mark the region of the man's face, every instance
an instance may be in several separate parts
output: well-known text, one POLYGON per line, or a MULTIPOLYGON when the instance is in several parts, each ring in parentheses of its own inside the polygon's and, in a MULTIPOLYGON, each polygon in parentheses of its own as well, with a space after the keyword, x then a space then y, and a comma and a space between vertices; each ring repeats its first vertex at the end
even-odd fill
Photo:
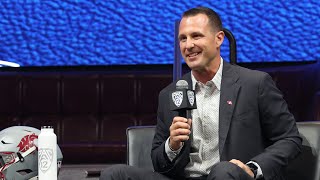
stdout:
POLYGON ((215 31, 210 26, 208 17, 204 14, 198 14, 198 15, 187 17, 182 18, 179 28, 179 34, 178 39, 179 37, 180 47, 181 53, 185 61, 189 67, 193 70, 201 71, 209 68, 213 65, 213 61, 218 58, 220 59, 220 46, 223 40, 223 33, 215 31))

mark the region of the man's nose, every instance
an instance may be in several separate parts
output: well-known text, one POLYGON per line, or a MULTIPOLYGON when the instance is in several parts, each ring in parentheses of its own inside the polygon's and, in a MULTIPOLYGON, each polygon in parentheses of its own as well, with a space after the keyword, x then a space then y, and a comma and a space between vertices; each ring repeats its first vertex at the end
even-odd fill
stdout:
POLYGON ((195 45, 193 41, 192 40, 188 40, 186 44, 186 48, 189 49, 193 48, 195 45))

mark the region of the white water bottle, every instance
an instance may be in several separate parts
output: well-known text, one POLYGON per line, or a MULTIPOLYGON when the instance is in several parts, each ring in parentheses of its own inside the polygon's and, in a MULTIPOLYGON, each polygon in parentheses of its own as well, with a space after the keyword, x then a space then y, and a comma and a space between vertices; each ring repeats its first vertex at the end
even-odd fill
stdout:
POLYGON ((41 126, 41 131, 38 137, 38 176, 39 180, 57 180, 57 137, 55 134, 52 126, 43 126, 42 128, 41 126))

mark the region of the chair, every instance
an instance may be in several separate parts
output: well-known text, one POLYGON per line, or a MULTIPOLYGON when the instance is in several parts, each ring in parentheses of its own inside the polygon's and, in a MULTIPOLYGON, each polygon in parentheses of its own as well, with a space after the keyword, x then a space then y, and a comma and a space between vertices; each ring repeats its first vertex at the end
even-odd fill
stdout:
MULTIPOLYGON (((287 180, 319 180, 320 178, 320 122, 298 122, 297 126, 301 135, 303 139, 303 143, 302 153, 294 160, 290 163, 287 169, 287 180)), ((127 165, 153 170, 153 166, 151 160, 151 149, 153 137, 155 133, 155 126, 134 126, 127 128, 127 165)))
POLYGON ((319 157, 320 151, 320 122, 298 122, 297 124, 300 134, 303 139, 302 146, 302 153, 295 159, 289 163, 287 170, 287 180, 320 180, 320 155, 319 157))
POLYGON ((153 170, 153 165, 151 159, 151 152, 152 142, 155 132, 155 126, 133 126, 128 128, 127 129, 127 164, 131 166, 134 166, 146 169, 153 170))

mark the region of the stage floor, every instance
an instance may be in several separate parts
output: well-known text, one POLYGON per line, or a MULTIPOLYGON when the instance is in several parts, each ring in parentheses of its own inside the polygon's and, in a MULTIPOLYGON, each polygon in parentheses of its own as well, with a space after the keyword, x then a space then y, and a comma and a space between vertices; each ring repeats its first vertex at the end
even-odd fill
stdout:
POLYGON ((71 165, 62 165, 62 167, 60 170, 59 177, 58 175, 58 180, 98 180, 99 178, 99 172, 104 169, 110 166, 110 164, 98 164, 80 165, 75 165, 69 164, 71 165), (89 172, 89 176, 87 175, 89 172))

